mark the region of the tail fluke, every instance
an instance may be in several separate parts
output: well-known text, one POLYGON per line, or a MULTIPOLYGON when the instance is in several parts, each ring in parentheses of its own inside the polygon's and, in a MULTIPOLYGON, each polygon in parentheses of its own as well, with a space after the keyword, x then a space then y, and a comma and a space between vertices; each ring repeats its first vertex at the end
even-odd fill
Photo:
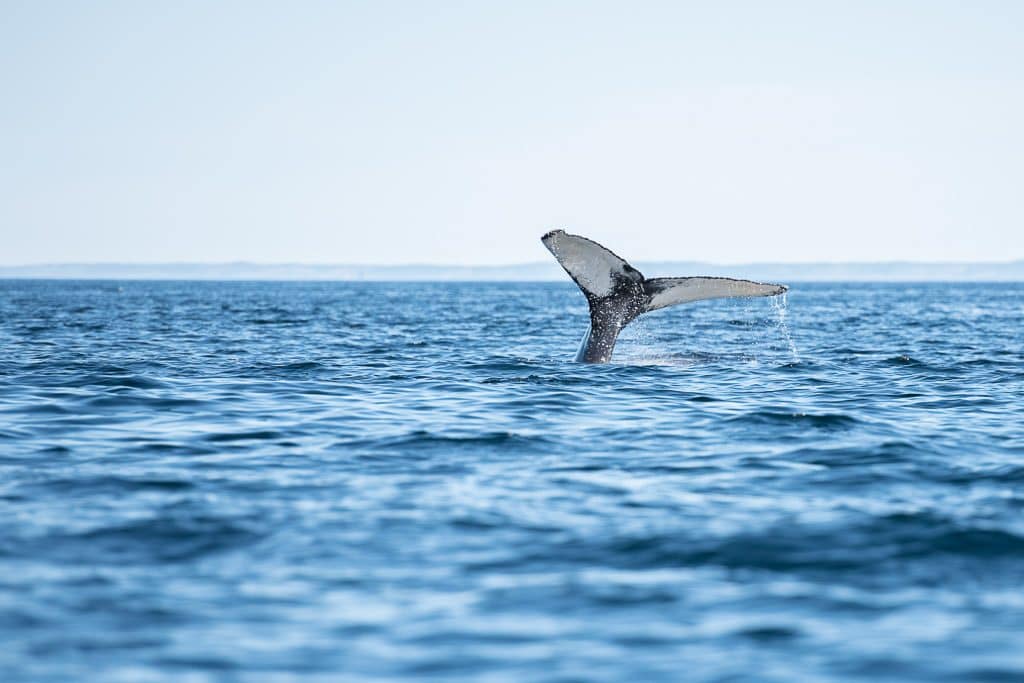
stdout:
POLYGON ((580 236, 567 234, 562 230, 554 230, 545 235, 540 239, 586 296, 589 306, 591 323, 581 342, 576 358, 579 362, 604 363, 610 360, 620 330, 643 311, 647 297, 643 290, 644 276, 620 257, 598 243, 580 236))
POLYGON ((683 303, 711 299, 742 297, 771 296, 788 291, 786 286, 720 277, 646 278, 626 261, 598 243, 581 236, 569 234, 562 230, 554 230, 541 237, 543 243, 586 296, 590 310, 591 325, 584 337, 577 355, 577 361, 602 363, 610 360, 620 330, 642 313, 683 303))
POLYGON ((643 275, 620 257, 601 245, 584 237, 569 234, 562 230, 554 230, 544 235, 541 239, 546 248, 551 252, 562 267, 584 292, 589 297, 604 297, 612 295, 620 282, 641 284, 644 280, 643 275))
POLYGON ((784 293, 788 288, 783 285, 761 283, 753 281, 720 277, 683 277, 679 278, 658 278, 646 279, 642 285, 648 298, 644 312, 684 303, 704 300, 726 298, 772 296, 784 293))

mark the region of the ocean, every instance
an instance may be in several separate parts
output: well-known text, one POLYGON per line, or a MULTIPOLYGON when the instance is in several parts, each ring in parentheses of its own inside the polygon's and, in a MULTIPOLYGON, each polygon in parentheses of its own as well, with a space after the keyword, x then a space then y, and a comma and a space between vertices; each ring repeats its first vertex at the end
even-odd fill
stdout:
POLYGON ((611 365, 591 366, 570 362, 586 326, 586 302, 570 283, 189 282, 7 280, 0 290, 0 681, 26 681, 853 681, 1024 681, 1024 284, 794 284, 785 299, 710 301, 653 312, 626 328, 611 365))

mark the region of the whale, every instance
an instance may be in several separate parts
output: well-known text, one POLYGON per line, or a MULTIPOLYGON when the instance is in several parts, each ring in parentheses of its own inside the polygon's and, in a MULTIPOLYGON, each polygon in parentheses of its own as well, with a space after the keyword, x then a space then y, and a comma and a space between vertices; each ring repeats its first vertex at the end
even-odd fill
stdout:
POLYGON ((641 314, 675 305, 711 299, 776 296, 788 291, 788 286, 733 278, 701 276, 648 278, 616 254, 593 240, 558 229, 543 234, 541 241, 583 293, 589 305, 590 323, 574 360, 584 363, 610 363, 620 331, 641 314))

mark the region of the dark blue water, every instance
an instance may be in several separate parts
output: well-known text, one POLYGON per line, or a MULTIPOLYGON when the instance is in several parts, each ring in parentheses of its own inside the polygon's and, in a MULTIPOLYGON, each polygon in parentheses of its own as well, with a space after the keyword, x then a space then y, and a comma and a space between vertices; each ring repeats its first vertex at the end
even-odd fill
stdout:
POLYGON ((610 366, 569 363, 585 325, 584 300, 572 284, 173 283, 0 282, 0 669, 2 681, 442 680, 579 681, 1024 680, 1024 285, 795 285, 785 305, 767 300, 707 302, 656 312, 629 329, 610 366))

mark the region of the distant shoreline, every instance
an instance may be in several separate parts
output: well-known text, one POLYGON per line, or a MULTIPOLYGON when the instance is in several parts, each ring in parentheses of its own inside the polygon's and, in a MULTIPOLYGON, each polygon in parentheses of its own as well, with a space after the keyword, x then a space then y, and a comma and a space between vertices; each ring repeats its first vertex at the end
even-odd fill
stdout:
MULTIPOLYGON (((54 264, 11 266, 0 266, 0 279, 115 280, 249 280, 272 281, 470 281, 491 282, 514 281, 561 281, 567 277, 555 262, 497 266, 401 265, 386 266, 229 263, 211 264, 177 263, 153 264, 54 264)), ((794 282, 805 281, 923 282, 931 281, 962 282, 1024 282, 1024 261, 996 263, 917 263, 905 262, 871 263, 768 263, 723 265, 695 262, 638 263, 637 267, 648 276, 724 275, 764 281, 794 282)))

